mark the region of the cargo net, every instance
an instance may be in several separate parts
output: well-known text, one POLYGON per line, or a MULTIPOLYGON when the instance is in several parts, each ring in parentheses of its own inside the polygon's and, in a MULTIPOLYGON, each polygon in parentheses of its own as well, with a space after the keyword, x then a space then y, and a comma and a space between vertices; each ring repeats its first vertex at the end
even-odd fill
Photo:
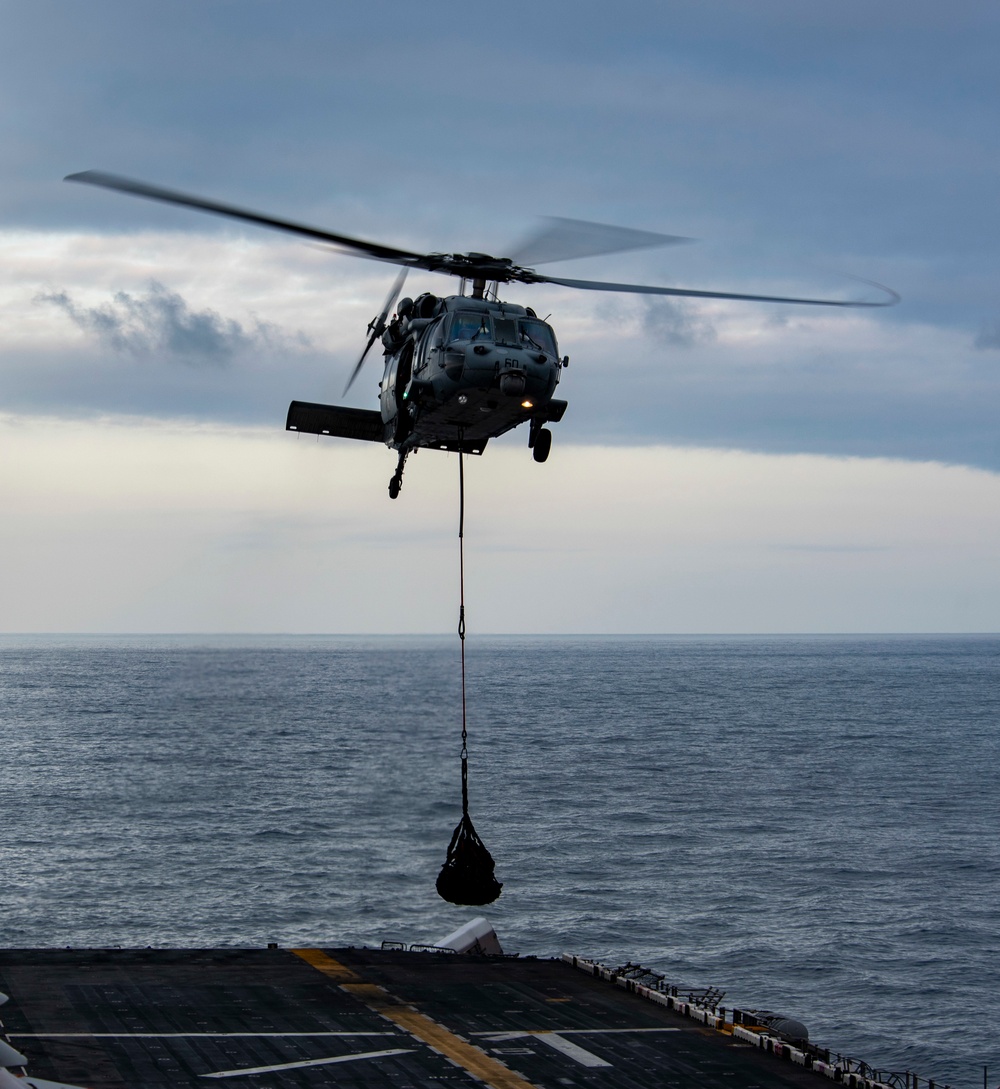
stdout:
POLYGON ((437 892, 445 900, 456 905, 481 906, 494 902, 501 894, 502 884, 494 876, 494 859, 476 832, 469 813, 465 646, 464 566, 464 477, 463 456, 460 445, 459 454, 460 501, 459 533, 460 555, 460 606, 458 631, 461 648, 462 704, 461 765, 462 795, 462 817, 452 836, 445 862, 436 881, 437 892))
POLYGON ((477 833, 466 810, 452 836, 445 863, 440 872, 436 882, 437 893, 445 900, 457 905, 485 905, 494 902, 501 893, 502 885, 494 876, 495 861, 477 833))

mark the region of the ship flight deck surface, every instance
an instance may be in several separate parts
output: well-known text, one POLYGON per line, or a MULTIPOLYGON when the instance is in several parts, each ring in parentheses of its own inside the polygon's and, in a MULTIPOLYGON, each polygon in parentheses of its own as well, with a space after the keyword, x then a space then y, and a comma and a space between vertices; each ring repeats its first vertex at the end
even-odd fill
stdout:
POLYGON ((578 969, 566 961, 395 950, 270 948, 202 950, 0 950, 0 990, 10 997, 0 1010, 6 1040, 28 1058, 28 1076, 98 1089, 206 1089, 213 1085, 240 1087, 350 1087, 360 1089, 458 1089, 485 1085, 501 1089, 668 1087, 672 1089, 822 1089, 819 1075, 578 969))

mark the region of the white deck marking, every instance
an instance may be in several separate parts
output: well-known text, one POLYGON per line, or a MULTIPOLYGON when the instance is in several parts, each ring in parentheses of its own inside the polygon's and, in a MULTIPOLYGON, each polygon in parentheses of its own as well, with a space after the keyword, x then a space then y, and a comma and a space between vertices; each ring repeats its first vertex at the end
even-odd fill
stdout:
POLYGON ((236 1069, 210 1073, 201 1075, 201 1077, 216 1079, 245 1076, 348 1062, 358 1060, 380 1058, 410 1053, 416 1049, 391 1049, 379 1051, 353 1054, 250 1068, 236 1069))
POLYGON ((537 1033, 536 1038, 558 1051, 586 1067, 610 1067, 612 1064, 572 1042, 555 1033, 537 1033))
POLYGON ((648 1028, 590 1029, 527 1030, 475 1032, 474 1036, 487 1037, 493 1044, 533 1037, 586 1067, 610 1067, 612 1064, 563 1037, 569 1035, 655 1033, 675 1033, 681 1029, 665 1027, 646 1027, 648 1028))

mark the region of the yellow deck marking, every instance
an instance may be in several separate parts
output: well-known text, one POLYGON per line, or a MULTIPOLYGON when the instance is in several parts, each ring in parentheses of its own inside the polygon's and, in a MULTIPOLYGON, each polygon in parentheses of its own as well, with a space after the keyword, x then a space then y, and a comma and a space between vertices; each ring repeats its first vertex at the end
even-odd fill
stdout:
POLYGON ((339 983, 360 982, 360 977, 352 970, 318 949, 300 948, 291 951, 325 974, 339 983))
POLYGON ((435 1021, 402 1002, 380 986, 363 982, 356 973, 319 950, 313 949, 296 949, 292 951, 340 984, 342 989, 360 1000, 372 1010, 396 1024, 411 1035, 420 1040, 493 1089, 537 1089, 531 1083, 479 1048, 465 1041, 435 1021))

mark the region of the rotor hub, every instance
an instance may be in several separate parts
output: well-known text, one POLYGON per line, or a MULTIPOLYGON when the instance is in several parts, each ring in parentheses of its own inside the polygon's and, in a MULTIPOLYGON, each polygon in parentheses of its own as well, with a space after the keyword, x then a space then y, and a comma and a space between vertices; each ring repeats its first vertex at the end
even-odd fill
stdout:
POLYGON ((465 254, 431 254, 422 260, 421 266, 431 271, 436 271, 468 279, 500 282, 504 283, 521 278, 521 274, 530 270, 523 270, 514 264, 510 258, 498 258, 484 253, 470 252, 465 254))

